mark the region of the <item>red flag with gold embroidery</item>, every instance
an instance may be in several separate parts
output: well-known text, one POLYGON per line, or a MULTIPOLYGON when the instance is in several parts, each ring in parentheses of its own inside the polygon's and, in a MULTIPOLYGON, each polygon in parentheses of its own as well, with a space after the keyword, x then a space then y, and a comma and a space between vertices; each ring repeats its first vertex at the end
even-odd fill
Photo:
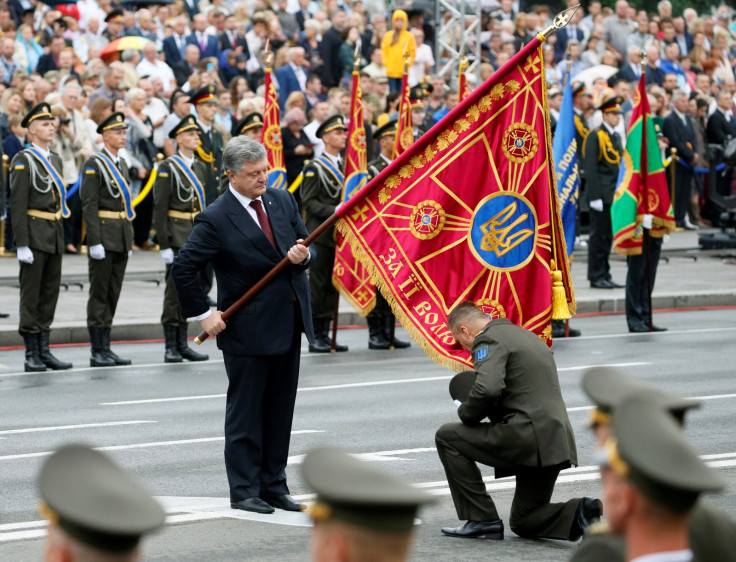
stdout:
POLYGON ((414 141, 414 137, 410 89, 408 81, 408 75, 405 69, 402 79, 400 103, 399 104, 399 113, 395 141, 392 158, 395 159, 412 145, 414 141))
MULTIPOLYGON (((375 307, 376 299, 375 285, 371 281, 369 271, 355 256, 345 237, 338 233, 332 280, 333 284, 343 297, 347 299, 360 316, 365 316, 375 307)), ((346 202, 366 185, 368 181, 366 141, 359 71, 354 70, 352 74, 350 120, 348 128, 343 194, 343 202, 346 202)))
POLYGON ((492 317, 504 317, 537 334, 551 346, 551 319, 554 305, 555 315, 574 313, 575 305, 562 226, 559 215, 548 120, 547 96, 540 39, 533 40, 381 173, 339 211, 339 227, 368 268, 402 324, 435 362, 461 371, 472 365, 469 354, 456 343, 446 323, 447 315, 459 303, 472 300, 492 317))
POLYGON ((458 99, 460 102, 469 96, 469 89, 467 79, 465 72, 468 70, 469 64, 467 58, 462 58, 459 65, 458 88, 458 99))
POLYGON ((288 188, 283 150, 278 97, 272 81, 270 65, 265 67, 265 98, 264 121, 261 136, 261 143, 265 146, 269 165, 268 180, 268 186, 277 189, 284 189, 288 188))

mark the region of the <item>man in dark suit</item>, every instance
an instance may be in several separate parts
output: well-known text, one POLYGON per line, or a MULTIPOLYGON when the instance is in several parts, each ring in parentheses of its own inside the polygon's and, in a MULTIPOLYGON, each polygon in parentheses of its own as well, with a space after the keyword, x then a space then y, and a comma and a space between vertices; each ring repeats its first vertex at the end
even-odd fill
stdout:
POLYGON ((588 277, 591 287, 605 289, 620 288, 624 287, 611 279, 609 259, 613 239, 610 210, 616 187, 623 150, 621 139, 614 129, 620 122, 622 111, 620 97, 614 96, 603 102, 598 108, 602 113, 603 122, 599 128, 590 132, 586 137, 582 163, 586 179, 586 196, 589 204, 590 228, 588 251, 588 277))
POLYGON ((59 70, 59 57, 65 46, 65 38, 61 35, 54 35, 49 46, 49 52, 40 57, 36 69, 37 73, 42 76, 47 72, 57 70, 59 70))
POLYGON ((285 110, 285 104, 288 97, 292 92, 304 92, 306 88, 307 72, 305 56, 305 50, 301 47, 291 47, 288 52, 288 62, 275 71, 279 87, 279 104, 282 112, 285 110))
POLYGON ((225 20, 225 30, 218 36, 220 52, 229 49, 235 51, 238 55, 242 54, 246 56, 247 59, 250 59, 250 52, 244 35, 239 33, 237 29, 237 21, 234 15, 228 15, 225 20))
MULTIPOLYGON (((730 93, 727 89, 723 89, 718 93, 717 100, 717 107, 713 114, 708 118, 706 130, 707 143, 723 145, 733 138, 736 138, 736 125, 733 112, 733 102, 730 93)), ((722 173, 718 173, 716 177, 716 190, 718 194, 725 196, 731 195, 731 188, 733 172, 733 168, 727 167, 722 173)))
POLYGON ((184 58, 174 65, 172 67, 177 83, 177 86, 180 88, 186 84, 191 76, 197 73, 197 68, 200 58, 200 49, 195 45, 187 44, 184 51, 184 58))
POLYGON ((653 83, 662 86, 664 81, 664 71, 659 68, 659 60, 660 56, 658 47, 654 45, 650 45, 647 49, 647 65, 645 70, 646 74, 646 84, 648 85, 653 83))
POLYGON ((494 467, 496 477, 516 475, 516 486, 510 517, 510 527, 519 536, 529 538, 546 538, 575 541, 581 537, 586 527, 602 513, 601 501, 590 498, 578 498, 555 504, 550 501, 559 472, 577 463, 576 443, 561 391, 553 353, 539 337, 504 318, 492 319, 472 302, 467 301, 458 305, 449 315, 447 323, 456 341, 471 354, 475 373, 472 388, 462 402, 456 398, 460 422, 446 423, 436 433, 437 451, 445 470, 458 518, 468 522, 457 528, 442 528, 442 533, 453 537, 503 540, 504 526, 493 501, 487 492, 477 462, 494 467), (486 416, 491 423, 480 423, 486 416))
POLYGON ((217 345, 222 351, 229 381, 225 425, 225 461, 230 488, 231 508, 270 514, 275 506, 296 512, 302 507, 290 497, 285 475, 300 362, 301 333, 305 332, 309 341, 313 341, 309 284, 305 270, 316 256, 316 251, 301 245, 307 233, 294 198, 288 191, 267 188, 268 163, 265 148, 257 141, 242 135, 233 138, 224 150, 223 163, 230 182, 225 194, 196 217, 193 232, 175 259, 171 272, 184 316, 197 318, 208 335, 217 337, 217 345), (221 313, 256 283, 285 256, 291 263, 224 323, 221 313), (211 312, 197 279, 197 273, 208 263, 214 264, 218 286, 218 311, 211 312))
POLYGON ((220 53, 218 37, 206 34, 207 22, 206 16, 202 14, 198 14, 193 17, 192 24, 193 32, 187 38, 186 43, 198 46, 200 50, 200 54, 201 58, 214 57, 218 57, 220 53))
POLYGON ((627 61, 623 64, 618 76, 630 83, 633 82, 638 82, 641 76, 641 51, 637 45, 632 45, 628 48, 627 61))
POLYGON ((568 41, 572 40, 576 40, 580 43, 582 43, 585 36, 581 27, 572 24, 572 22, 565 27, 559 30, 556 34, 557 40, 555 44, 555 53, 558 60, 564 59, 567 48, 568 41))
POLYGON ((323 34, 322 40, 319 46, 319 52, 324 62, 323 73, 323 85, 329 88, 338 86, 342 75, 342 65, 338 55, 340 47, 344 41, 342 35, 346 25, 347 16, 344 11, 340 9, 335 9, 331 15, 332 27, 323 34))
POLYGON ((187 38, 185 35, 187 24, 187 18, 180 16, 173 21, 173 32, 170 36, 165 38, 163 42, 163 50, 167 64, 172 67, 183 59, 185 47, 187 43, 187 38))
MULTIPOLYGON (((694 126, 689 111, 689 102, 687 94, 683 90, 675 89, 672 94, 673 111, 665 119, 663 125, 663 135, 668 139, 670 147, 676 148, 679 162, 669 164, 676 166, 675 171, 674 199, 673 204, 676 225, 681 228, 696 229, 690 222, 687 216, 692 188, 694 172, 693 168, 698 164, 700 155, 694 150, 697 142, 694 126)), ((667 178, 671 183, 671 173, 667 172, 667 178)))

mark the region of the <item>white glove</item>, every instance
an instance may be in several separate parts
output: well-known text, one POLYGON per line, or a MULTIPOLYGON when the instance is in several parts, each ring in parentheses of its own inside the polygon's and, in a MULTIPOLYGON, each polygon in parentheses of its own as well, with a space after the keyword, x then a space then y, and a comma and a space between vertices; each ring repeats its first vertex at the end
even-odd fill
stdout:
POLYGON ((653 215, 651 214, 645 214, 642 219, 642 224, 643 228, 648 229, 648 230, 652 228, 653 224, 653 215))
POLYGON ((589 205, 591 209, 593 209, 599 212, 603 212, 603 203, 602 199, 595 199, 597 200, 590 201, 589 205))
POLYGON ((454 402, 458 409, 462 404, 463 403, 459 400, 455 399, 454 402))
POLYGON ((132 249, 128 251, 128 258, 129 258, 133 255, 133 251, 132 249))
POLYGON ((103 244, 99 244, 88 247, 89 255, 92 259, 101 260, 105 259, 105 250, 103 244))
POLYGON ((333 212, 337 213, 340 208, 341 208, 343 204, 342 203, 338 204, 335 208, 335 211, 333 212))
POLYGON ((669 234, 665 234, 662 239, 664 244, 668 243, 670 239, 671 238, 669 234))
POLYGON ((28 264, 32 264, 34 260, 34 256, 32 251, 30 247, 24 246, 26 247, 17 247, 17 257, 20 262, 28 264))
POLYGON ((166 265, 169 265, 173 263, 174 259, 174 253, 172 249, 168 248, 169 249, 160 250, 160 254, 162 259, 166 265))

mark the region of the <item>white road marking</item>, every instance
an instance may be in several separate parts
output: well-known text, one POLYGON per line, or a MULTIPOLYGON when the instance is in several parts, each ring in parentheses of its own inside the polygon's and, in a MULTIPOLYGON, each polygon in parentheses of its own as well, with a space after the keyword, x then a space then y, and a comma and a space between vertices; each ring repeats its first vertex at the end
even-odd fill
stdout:
POLYGON ((74 429, 79 429, 116 426, 142 424, 157 423, 157 421, 149 420, 133 420, 129 421, 107 422, 96 423, 56 426, 29 428, 10 430, 6 430, 0 431, 0 435, 15 434, 55 431, 74 429))
MULTIPOLYGON (((384 380, 311 387, 302 387, 297 389, 297 392, 303 392, 355 388, 399 384, 447 380, 451 379, 453 375, 442 375, 442 376, 384 380)), ((205 399, 224 398, 226 394, 211 394, 207 395, 197 395, 162 398, 108 402, 98 403, 102 406, 111 406, 140 404, 159 403, 205 399)), ((558 368, 558 372, 583 370, 594 367, 628 367, 649 365, 649 362, 628 362, 624 363, 619 363, 584 365, 558 368)))
POLYGON ((568 339, 568 341, 577 341, 597 339, 624 338, 639 337, 645 335, 652 336, 650 335, 665 336, 687 334, 705 333, 731 331, 736 330, 736 327, 721 327, 719 328, 710 328, 683 330, 669 330, 665 332, 626 333, 593 335, 589 336, 580 336, 573 339, 568 339))

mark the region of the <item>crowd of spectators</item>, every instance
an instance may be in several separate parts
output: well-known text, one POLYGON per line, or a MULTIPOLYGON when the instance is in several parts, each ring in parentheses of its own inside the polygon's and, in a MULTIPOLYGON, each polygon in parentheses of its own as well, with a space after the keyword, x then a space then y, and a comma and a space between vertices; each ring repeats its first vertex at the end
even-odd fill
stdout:
MULTIPOLYGON (((217 88, 219 105, 213 124, 228 138, 237 122, 251 112, 263 113, 264 49, 267 44, 274 54, 273 73, 280 102, 289 182, 294 180, 307 159, 320 154, 320 142, 313 134, 323 119, 338 112, 349 120, 350 80, 357 51, 366 125, 374 129, 378 120, 396 117, 401 77, 406 62, 410 84, 426 83, 431 92, 413 117, 419 135, 458 105, 456 68, 444 77, 432 73, 448 59, 448 53, 435 48, 437 42, 453 43, 452 37, 440 37, 432 15, 395 1, 393 13, 383 0, 181 0, 169 4, 140 7, 111 0, 85 0, 53 7, 36 0, 0 1, 0 132, 4 153, 11 158, 26 143, 21 118, 34 104, 44 100, 51 103, 58 127, 55 149, 64 159, 63 179, 71 189, 78 181, 82 161, 101 147, 96 125, 114 111, 123 111, 128 122, 128 144, 124 157, 132 171, 134 196, 146 184, 159 152, 169 156, 175 149, 167 133, 182 116, 193 111, 186 94, 213 83, 217 88), (123 36, 131 39, 123 50, 115 41, 123 36)), ((564 81, 585 78, 589 95, 580 107, 596 125, 595 106, 612 91, 624 98, 624 109, 630 112, 642 54, 646 57, 648 93, 653 113, 663 119, 678 107, 674 100, 684 96, 698 135, 699 165, 703 165, 705 145, 736 135, 732 101, 736 90, 736 20, 727 6, 716 6, 702 14, 691 8, 674 15, 669 0, 662 0, 653 14, 623 0, 608 8, 594 0, 544 45, 544 65, 549 86, 552 121, 557 117, 564 81), (720 110, 726 121, 722 128, 708 127, 712 115, 720 110)), ((468 76, 471 89, 489 76, 550 22, 554 15, 546 5, 527 6, 523 0, 484 1, 480 34, 457 32, 472 51, 479 36, 482 60, 468 76)), ((76 252, 81 241, 78 199, 69 199, 74 217, 66 227, 67 252, 76 252)), ((136 247, 152 247, 150 213, 139 209, 136 230, 136 247)), ((702 188, 695 173, 696 194, 702 188)), ((369 159, 377 153, 369 143, 369 159)))

